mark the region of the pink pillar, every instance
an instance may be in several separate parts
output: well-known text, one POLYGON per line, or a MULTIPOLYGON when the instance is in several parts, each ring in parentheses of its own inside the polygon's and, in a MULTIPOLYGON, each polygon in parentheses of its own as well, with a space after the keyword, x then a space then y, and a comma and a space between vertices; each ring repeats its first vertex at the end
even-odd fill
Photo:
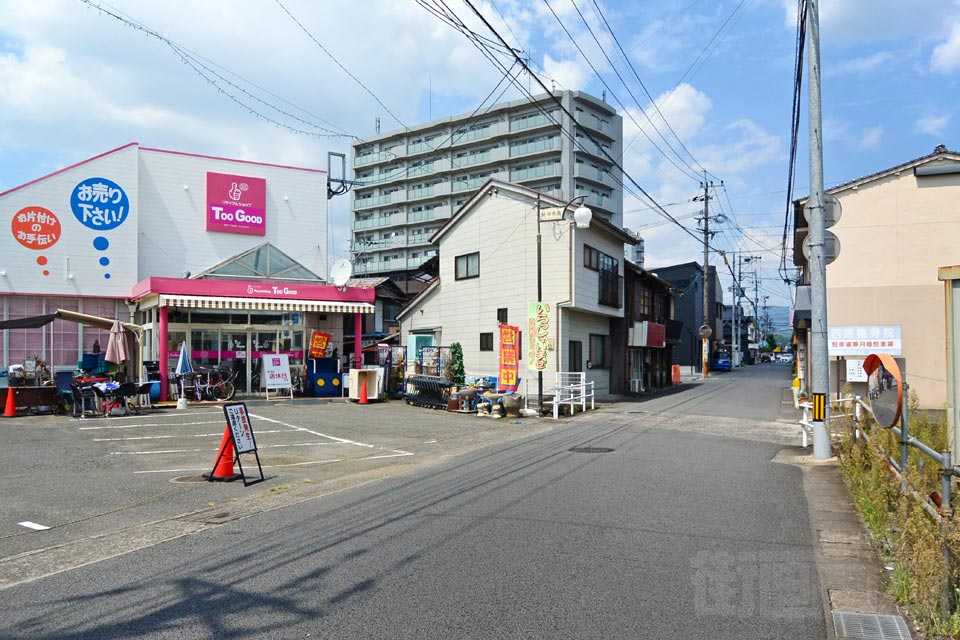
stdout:
POLYGON ((165 402, 168 398, 168 366, 167 362, 168 324, 168 308, 162 305, 159 309, 159 350, 158 358, 161 381, 160 386, 160 400, 165 402))
POLYGON ((362 368, 362 314, 358 313, 355 313, 354 322, 354 348, 355 364, 356 368, 362 368))

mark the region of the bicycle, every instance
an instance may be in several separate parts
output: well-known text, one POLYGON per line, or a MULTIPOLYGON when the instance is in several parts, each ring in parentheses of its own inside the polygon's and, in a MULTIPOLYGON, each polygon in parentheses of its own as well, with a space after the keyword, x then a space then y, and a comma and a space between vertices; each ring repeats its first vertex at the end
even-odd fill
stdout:
POLYGON ((205 372, 205 378, 202 372, 194 377, 194 389, 195 397, 199 400, 206 399, 220 401, 230 400, 235 396, 236 390, 233 382, 236 372, 232 370, 222 369, 213 369, 205 372))

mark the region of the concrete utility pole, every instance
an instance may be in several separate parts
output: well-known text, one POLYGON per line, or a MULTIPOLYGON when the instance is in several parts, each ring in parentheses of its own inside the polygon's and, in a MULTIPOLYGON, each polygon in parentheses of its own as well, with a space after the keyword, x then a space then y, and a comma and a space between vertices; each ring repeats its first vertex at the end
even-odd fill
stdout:
POLYGON ((709 325, 709 311, 710 305, 708 284, 709 280, 709 188, 713 186, 712 182, 706 182, 706 171, 703 172, 705 180, 701 185, 704 190, 703 198, 704 206, 703 227, 704 231, 703 250, 702 300, 703 312, 703 323, 701 327, 701 352, 703 377, 707 378, 708 374, 709 352, 709 343, 710 333, 703 328, 712 329, 709 325))
POLYGON ((811 292, 811 349, 812 385, 811 389, 815 409, 813 417, 814 445, 814 459, 832 458, 832 451, 829 433, 829 405, 824 401, 829 390, 829 358, 827 340, 828 322, 826 284, 826 263, 824 257, 824 185, 822 155, 821 73, 820 58, 818 0, 807 0, 806 21, 806 38, 808 43, 810 179, 809 218, 809 261, 811 292))
MULTIPOLYGON (((732 312, 732 338, 733 352, 731 355, 732 367, 739 367, 741 364, 740 360, 741 352, 739 326, 740 305, 739 282, 735 272, 733 289, 731 291, 734 297, 734 304, 731 308, 732 312)), ((743 256, 735 256, 735 262, 734 266, 735 270, 743 256)))

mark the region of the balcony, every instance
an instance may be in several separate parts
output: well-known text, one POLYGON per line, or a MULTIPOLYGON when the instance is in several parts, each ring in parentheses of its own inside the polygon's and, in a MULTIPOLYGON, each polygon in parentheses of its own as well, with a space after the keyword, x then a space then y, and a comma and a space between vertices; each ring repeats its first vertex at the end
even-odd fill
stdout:
POLYGON ((529 130, 536 128, 549 126, 554 127, 560 126, 556 123, 561 122, 562 117, 558 109, 545 114, 530 115, 510 120, 510 131, 513 132, 529 130))
POLYGON ((609 173, 605 170, 596 168, 584 163, 576 163, 574 170, 574 177, 581 178, 610 187, 614 186, 613 181, 609 173))
POLYGON ((353 230, 357 231, 382 227, 391 226, 399 223, 399 215, 391 215, 389 216, 376 216, 372 218, 363 220, 355 220, 353 226, 353 230))
POLYGON ((489 162, 491 158, 491 153, 489 149, 480 153, 470 154, 466 156, 456 157, 453 160, 453 169, 489 162))
POLYGON ((550 164, 510 171, 510 182, 516 182, 538 178, 560 176, 561 172, 559 163, 550 163, 550 164))
POLYGON ((412 246, 431 245, 430 239, 433 235, 433 233, 426 234, 425 232, 420 234, 412 234, 407 236, 407 246, 414 247, 412 246))
POLYGON ((471 143, 480 140, 485 140, 504 135, 508 132, 506 123, 500 122, 496 122, 479 128, 462 132, 453 132, 450 145, 455 146, 471 143))
POLYGON ((472 191, 479 188, 493 177, 492 175, 465 179, 454 179, 452 183, 452 192, 472 191))
POLYGON ((392 199, 392 194, 382 194, 384 195, 374 196, 366 198, 357 198, 354 202, 354 209, 357 210, 376 207, 391 203, 392 199))
POLYGON ((426 221, 438 219, 449 218, 451 214, 451 210, 448 204, 428 210, 414 211, 409 212, 407 216, 407 222, 410 223, 426 221))
POLYGON ((353 166, 356 167, 362 166, 374 163, 386 161, 400 157, 391 151, 380 151, 355 157, 353 161, 353 166))
POLYGON ((575 121, 581 126, 590 130, 592 135, 598 133, 606 139, 611 141, 615 139, 613 126, 609 121, 602 122, 592 115, 580 112, 575 115, 575 121))
POLYGON ((511 145, 509 149, 509 154, 511 158, 538 153, 551 152, 559 150, 559 139, 555 137, 533 141, 519 144, 511 145))

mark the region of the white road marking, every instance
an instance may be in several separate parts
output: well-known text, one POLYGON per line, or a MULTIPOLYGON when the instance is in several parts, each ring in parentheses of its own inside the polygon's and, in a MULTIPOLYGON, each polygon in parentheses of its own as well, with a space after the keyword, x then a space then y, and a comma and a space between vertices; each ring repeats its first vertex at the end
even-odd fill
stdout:
MULTIPOLYGON (((406 456, 410 456, 415 455, 411 452, 395 449, 391 449, 386 447, 363 443, 324 434, 305 428, 254 414, 250 414, 252 418, 255 418, 288 427, 295 430, 304 432, 339 442, 345 444, 350 444, 367 448, 376 449, 383 451, 390 451, 397 455, 406 456)), ((395 457, 393 456, 375 456, 378 457, 395 457)))
POLYGON ((218 421, 204 421, 180 423, 155 423, 139 424, 117 425, 104 426, 80 427, 79 430, 121 429, 153 427, 164 427, 166 428, 182 426, 189 426, 213 424, 219 424, 226 426, 226 420, 218 421))
POLYGON ((403 451, 399 453, 381 455, 368 457, 363 459, 370 460, 397 457, 402 457, 415 455, 412 453, 403 451))
MULTIPOLYGON (((200 449, 164 450, 152 451, 131 451, 111 452, 110 455, 148 455, 174 453, 212 451, 216 451, 216 449, 202 448, 200 449)), ((329 446, 335 444, 324 442, 309 442, 305 443, 274 444, 268 445, 258 445, 257 449, 294 447, 303 446, 329 446)))
POLYGON ((31 529, 40 531, 41 530, 46 530, 50 529, 50 527, 28 521, 24 521, 16 524, 31 529))
MULTIPOLYGON (((343 461, 343 459, 332 459, 330 460, 322 460, 288 464, 270 465, 262 465, 263 468, 273 468, 323 464, 332 463, 343 461)), ((187 468, 138 471, 133 472, 136 474, 173 473, 182 472, 190 472, 209 471, 209 467, 195 469, 187 468)))
MULTIPOLYGON (((208 437, 223 437, 223 432, 204 434, 168 435, 148 436, 123 437, 113 438, 95 438, 93 442, 129 441, 133 441, 176 438, 184 438, 195 437, 199 438, 208 437)), ((284 430, 269 430, 265 431, 258 431, 257 435, 269 433, 288 433, 284 430)))

